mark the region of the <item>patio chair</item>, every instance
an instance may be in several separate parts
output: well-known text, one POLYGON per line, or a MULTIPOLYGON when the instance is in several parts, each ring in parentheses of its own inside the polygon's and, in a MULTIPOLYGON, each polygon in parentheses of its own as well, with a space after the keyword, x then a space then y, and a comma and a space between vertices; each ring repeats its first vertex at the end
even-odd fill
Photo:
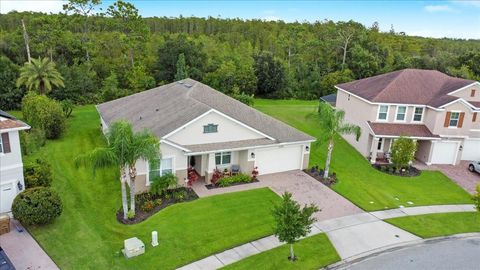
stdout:
POLYGON ((232 175, 236 175, 240 173, 240 166, 238 165, 232 165, 231 168, 231 173, 232 175))

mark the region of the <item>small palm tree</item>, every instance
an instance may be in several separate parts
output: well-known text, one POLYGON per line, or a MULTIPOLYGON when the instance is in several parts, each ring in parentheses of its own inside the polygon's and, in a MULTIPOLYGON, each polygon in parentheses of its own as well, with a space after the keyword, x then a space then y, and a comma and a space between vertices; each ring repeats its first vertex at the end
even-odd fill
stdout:
POLYGON ((329 167, 332 153, 334 145, 334 136, 337 134, 354 134, 356 137, 357 142, 361 135, 361 129, 359 126, 350 124, 344 122, 345 112, 341 110, 336 110, 330 105, 326 103, 322 102, 319 107, 320 124, 326 135, 329 143, 325 166, 324 178, 328 178, 329 172, 329 167))
POLYGON ((105 168, 115 166, 120 169, 120 177, 122 196, 123 218, 127 220, 128 207, 126 187, 127 179, 127 169, 130 180, 130 211, 135 215, 135 188, 136 168, 136 161, 139 159, 151 160, 152 162, 156 162, 160 156, 159 141, 157 137, 146 130, 135 134, 131 124, 125 121, 113 122, 106 135, 108 145, 105 147, 99 147, 88 153, 78 156, 75 161, 77 166, 84 166, 91 165, 94 171, 99 168, 105 168))
POLYGON ((17 87, 24 85, 30 90, 36 90, 40 94, 45 94, 52 89, 52 85, 58 87, 64 87, 63 77, 61 75, 57 70, 54 63, 47 58, 39 59, 32 59, 32 63, 26 63, 20 70, 20 75, 16 83, 17 87))

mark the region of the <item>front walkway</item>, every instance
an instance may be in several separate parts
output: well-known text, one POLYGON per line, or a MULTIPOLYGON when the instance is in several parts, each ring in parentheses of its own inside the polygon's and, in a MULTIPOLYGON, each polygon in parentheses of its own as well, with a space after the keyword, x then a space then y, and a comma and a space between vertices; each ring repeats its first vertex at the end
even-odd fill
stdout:
MULTIPOLYGON (((476 210, 473 205, 438 205, 434 206, 424 206, 394 209, 357 214, 333 219, 316 222, 313 226, 309 236, 321 233, 326 233, 342 260, 346 260, 358 257, 375 250, 413 241, 421 240, 420 238, 412 234, 385 222, 382 220, 395 217, 437 213, 458 212, 472 212, 476 210)), ((276 237, 272 235, 225 251, 208 257, 179 268, 182 270, 206 270, 217 269, 229 264, 236 262, 255 254, 275 248, 283 244, 276 237)))
POLYGON ((321 210, 314 215, 320 221, 364 212, 361 209, 340 195, 302 171, 298 170, 292 171, 263 175, 259 176, 259 182, 223 188, 218 188, 210 190, 204 187, 204 183, 198 182, 194 184, 193 188, 199 197, 203 197, 225 193, 240 191, 264 187, 268 187, 280 196, 286 191, 292 193, 294 199, 302 205, 313 203, 318 206, 321 210))
POLYGON ((23 232, 18 232, 11 222, 11 231, 6 234, 0 235, 0 245, 16 269, 26 269, 30 270, 39 269, 43 269, 54 270, 59 269, 53 261, 39 245, 29 233, 24 228, 23 232))

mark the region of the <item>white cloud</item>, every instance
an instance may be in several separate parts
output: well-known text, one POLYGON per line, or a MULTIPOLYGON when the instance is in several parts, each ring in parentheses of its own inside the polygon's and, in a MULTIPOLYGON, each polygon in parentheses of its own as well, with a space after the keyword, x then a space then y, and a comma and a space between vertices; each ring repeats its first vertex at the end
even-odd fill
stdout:
POLYGON ((428 5, 424 7, 424 9, 425 11, 433 13, 434 12, 455 12, 455 10, 449 6, 447 5, 428 5))
POLYGON ((453 0, 455 1, 450 1, 453 3, 466 6, 470 6, 479 7, 480 9, 480 1, 476 0, 453 0))
POLYGON ((51 13, 57 13, 63 10, 63 5, 67 1, 53 0, 0 0, 0 13, 4 14, 14 10, 21 12, 24 11, 29 11, 51 13))

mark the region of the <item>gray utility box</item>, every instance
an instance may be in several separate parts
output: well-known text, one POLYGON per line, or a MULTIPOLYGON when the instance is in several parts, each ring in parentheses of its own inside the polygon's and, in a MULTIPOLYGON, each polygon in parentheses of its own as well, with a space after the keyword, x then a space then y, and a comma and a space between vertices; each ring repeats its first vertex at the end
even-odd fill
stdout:
POLYGON ((123 241, 125 242, 124 243, 124 248, 122 251, 126 258, 131 258, 142 254, 145 253, 145 246, 143 242, 139 239, 135 237, 123 241))

